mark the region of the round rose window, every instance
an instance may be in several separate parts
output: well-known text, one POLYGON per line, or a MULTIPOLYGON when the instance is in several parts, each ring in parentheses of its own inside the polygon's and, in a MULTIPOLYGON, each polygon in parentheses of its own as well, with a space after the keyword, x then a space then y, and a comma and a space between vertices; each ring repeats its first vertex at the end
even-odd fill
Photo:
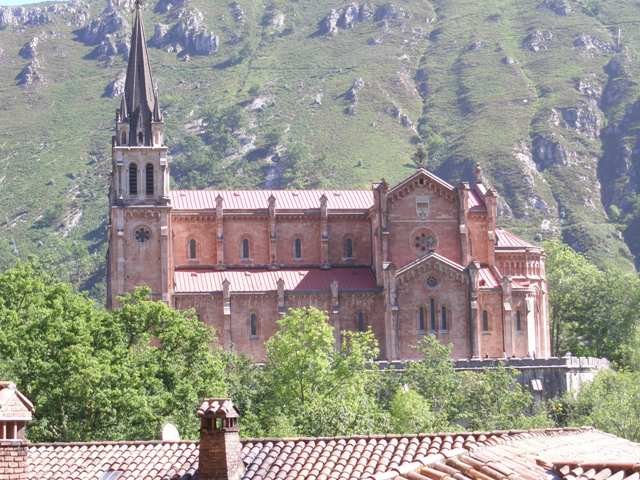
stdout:
POLYGON ((140 227, 135 233, 135 238, 138 242, 143 243, 149 240, 151 236, 151 232, 149 228, 145 227, 140 227))

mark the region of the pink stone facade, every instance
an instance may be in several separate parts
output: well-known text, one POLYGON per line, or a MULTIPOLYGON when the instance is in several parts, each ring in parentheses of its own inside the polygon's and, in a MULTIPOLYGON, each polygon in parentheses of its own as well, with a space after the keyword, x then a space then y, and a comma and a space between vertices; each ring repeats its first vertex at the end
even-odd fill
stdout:
POLYGON ((543 250, 496 226, 496 193, 482 182, 479 171, 475 183, 452 186, 423 168, 393 187, 383 181, 366 190, 330 191, 315 190, 187 191, 170 189, 170 164, 164 139, 164 123, 152 82, 141 19, 136 18, 124 95, 116 115, 116 127, 112 142, 112 170, 108 238, 107 306, 116 306, 118 296, 144 284, 150 288, 154 297, 180 309, 194 308, 202 322, 213 327, 222 346, 246 354, 256 361, 265 360, 265 342, 276 332, 278 319, 291 307, 314 306, 326 312, 340 343, 340 331, 372 329, 381 344, 381 359, 390 360, 417 358, 416 345, 424 335, 432 334, 453 347, 454 358, 550 357, 550 340, 543 250))

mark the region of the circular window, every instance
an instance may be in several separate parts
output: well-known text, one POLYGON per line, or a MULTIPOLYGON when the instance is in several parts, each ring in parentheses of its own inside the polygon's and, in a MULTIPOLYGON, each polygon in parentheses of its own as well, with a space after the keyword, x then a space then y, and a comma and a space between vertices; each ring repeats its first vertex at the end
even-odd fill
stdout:
POLYGON ((427 286, 431 288, 435 288, 438 284, 438 281, 436 277, 430 276, 427 280, 427 286))
POLYGON ((147 227, 141 227, 136 230, 135 234, 135 238, 138 242, 143 243, 149 240, 151 236, 151 232, 149 228, 147 227))
POLYGON ((415 250, 419 253, 427 253, 435 249, 437 243, 436 239, 432 234, 425 232, 420 232, 416 234, 415 233, 413 243, 415 250))

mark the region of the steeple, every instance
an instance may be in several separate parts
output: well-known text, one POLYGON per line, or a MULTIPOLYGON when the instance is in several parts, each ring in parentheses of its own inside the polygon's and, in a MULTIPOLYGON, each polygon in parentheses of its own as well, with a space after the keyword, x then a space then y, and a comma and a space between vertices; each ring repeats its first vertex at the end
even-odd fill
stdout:
POLYGON ((122 106, 120 110, 121 122, 128 124, 128 131, 126 135, 126 143, 122 141, 122 136, 118 137, 121 145, 136 146, 150 146, 154 145, 152 123, 161 122, 162 118, 153 84, 141 12, 141 0, 136 0, 131 40, 131 45, 128 62, 122 106))

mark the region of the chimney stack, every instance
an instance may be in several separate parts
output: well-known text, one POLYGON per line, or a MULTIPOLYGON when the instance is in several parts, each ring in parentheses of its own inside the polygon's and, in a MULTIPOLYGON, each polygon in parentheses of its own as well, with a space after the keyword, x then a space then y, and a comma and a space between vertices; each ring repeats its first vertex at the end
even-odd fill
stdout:
POLYGON ((16 385, 10 382, 0 381, 0 480, 27 480, 27 442, 25 436, 27 423, 31 421, 34 408, 30 401, 16 389, 16 385))
POLYGON ((200 431, 199 456, 199 480, 240 480, 244 472, 244 465, 242 459, 242 445, 240 441, 238 424, 239 412, 230 399, 209 399, 204 401, 197 411, 201 422, 200 431))

